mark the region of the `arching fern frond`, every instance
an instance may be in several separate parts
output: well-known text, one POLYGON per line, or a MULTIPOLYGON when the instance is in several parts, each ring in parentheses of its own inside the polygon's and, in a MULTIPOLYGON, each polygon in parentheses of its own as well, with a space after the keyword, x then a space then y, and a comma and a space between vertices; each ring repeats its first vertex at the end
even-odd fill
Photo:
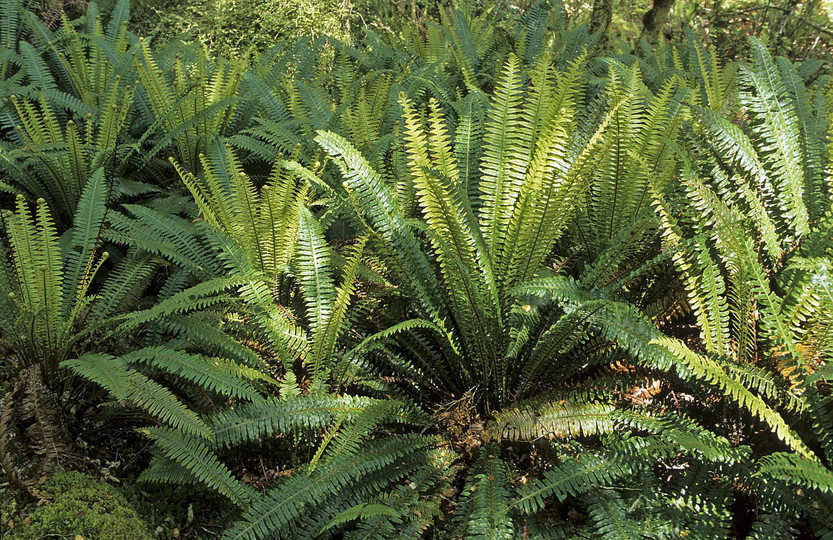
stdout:
POLYGON ((198 385, 202 388, 219 394, 250 401, 256 401, 260 399, 260 395, 253 390, 251 381, 239 377, 250 371, 258 379, 263 379, 263 375, 256 371, 237 366, 233 362, 224 359, 205 357, 201 355, 193 354, 163 346, 152 346, 132 351, 120 357, 123 362, 148 365, 191 381, 198 385))
POLYGON ((401 477, 400 468, 407 465, 408 461, 434 444, 433 438, 414 435, 403 435, 366 442, 359 454, 348 453, 334 456, 324 461, 311 474, 300 471, 271 490, 248 508, 242 519, 223 535, 225 539, 254 539, 270 537, 277 538, 292 537, 292 525, 307 511, 305 507, 314 505, 328 496, 341 492, 347 488, 354 495, 368 494, 384 488, 401 477))
POLYGON ((613 413, 616 407, 607 402, 590 400, 588 395, 580 392, 575 395, 565 395, 562 399, 546 400, 537 399, 528 404, 520 403, 513 407, 504 409, 496 413, 493 424, 487 427, 493 438, 514 441, 533 441, 544 438, 575 438, 585 436, 597 436, 611 433, 615 426, 613 413))
POLYGON ((145 410, 152 416, 182 432, 203 439, 213 439, 214 435, 208 425, 194 412, 186 407, 170 390, 135 370, 127 367, 121 359, 104 353, 86 353, 80 357, 62 362, 61 366, 97 383, 120 400, 129 400, 137 407, 145 410))
MULTIPOLYGON (((329 426, 339 417, 344 422, 350 423, 353 417, 379 401, 370 398, 342 396, 301 394, 293 397, 281 399, 268 399, 264 401, 241 404, 233 409, 222 409, 209 418, 218 446, 231 447, 257 440, 275 433, 300 433, 329 426)), ((397 423, 414 423, 420 425, 427 422, 425 415, 411 407, 400 403, 391 403, 386 415, 386 421, 397 423)))
MULTIPOLYGON (((200 440, 185 436, 182 432, 168 428, 154 427, 146 427, 138 430, 153 440, 158 448, 164 453, 166 457, 188 471, 195 478, 228 498, 239 507, 246 507, 249 503, 257 498, 256 492, 250 487, 234 477, 229 469, 213 455, 206 445, 200 440)), ((146 476, 140 476, 139 480, 151 480, 160 473, 157 468, 156 473, 152 472, 146 476)))

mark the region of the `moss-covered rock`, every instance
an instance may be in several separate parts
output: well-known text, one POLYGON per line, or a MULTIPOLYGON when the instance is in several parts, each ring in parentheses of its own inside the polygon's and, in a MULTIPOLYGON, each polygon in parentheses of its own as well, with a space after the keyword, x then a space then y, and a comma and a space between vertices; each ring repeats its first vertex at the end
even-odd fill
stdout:
POLYGON ((152 540, 147 526, 117 488, 78 472, 57 472, 39 489, 52 497, 52 502, 35 508, 23 518, 16 519, 13 529, 4 538, 16 540, 33 540, 50 537, 75 539, 79 536, 87 540, 152 540))

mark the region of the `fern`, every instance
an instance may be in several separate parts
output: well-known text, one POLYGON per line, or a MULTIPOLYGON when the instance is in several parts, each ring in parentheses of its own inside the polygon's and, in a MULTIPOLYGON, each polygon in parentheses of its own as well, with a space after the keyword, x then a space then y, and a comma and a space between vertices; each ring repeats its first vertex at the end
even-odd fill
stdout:
POLYGON ((762 122, 754 131, 761 139, 764 160, 773 172, 772 180, 780 196, 776 203, 781 209, 791 231, 790 237, 797 238, 809 232, 809 218, 803 195, 805 184, 803 171, 799 165, 801 153, 799 134, 794 104, 789 100, 782 78, 764 45, 755 39, 749 38, 755 64, 752 68, 742 68, 742 72, 747 81, 755 90, 756 94, 741 94, 744 101, 762 122))
MULTIPOLYGON (((254 402, 218 412, 210 419, 218 444, 229 447, 240 445, 250 441, 255 441, 274 433, 300 433, 328 426, 338 418, 347 423, 351 422, 353 417, 372 405, 378 405, 378 401, 370 398, 343 396, 317 396, 304 394, 278 400, 273 399, 262 402, 254 402)), ((418 411, 401 403, 391 402, 388 406, 386 421, 394 423, 410 423, 423 424, 427 422, 426 417, 418 411)))
POLYGON ((260 538, 268 536, 283 537, 294 522, 300 518, 304 505, 314 503, 349 486, 350 492, 357 494, 384 487, 402 476, 408 460, 431 444, 431 439, 414 435, 403 436, 368 442, 364 445, 360 454, 349 453, 333 456, 317 467, 314 473, 294 475, 249 507, 243 518, 224 534, 224 538, 260 538), (385 473, 377 476, 376 471, 385 473))
POLYGON ((638 538, 641 534, 640 524, 629 518, 625 504, 621 497, 615 492, 608 492, 601 490, 597 490, 584 496, 589 513, 590 518, 594 523, 598 536, 606 540, 638 538))
POLYGON ((122 356, 121 360, 129 364, 134 363, 146 364, 191 381, 203 389, 224 395, 253 402, 261 397, 254 391, 251 385, 253 381, 242 378, 247 375, 254 380, 261 379, 273 382, 258 371, 247 369, 222 358, 208 358, 163 346, 155 346, 135 350, 122 356))
POLYGON ((205 422, 178 400, 168 389, 125 365, 123 361, 113 356, 102 353, 88 353, 78 358, 62 362, 62 367, 70 369, 77 374, 93 381, 105 388, 119 400, 128 400, 138 407, 145 410, 151 415, 185 433, 201 438, 212 439, 214 436, 205 422))
POLYGON ((580 394, 563 400, 553 401, 545 403, 519 404, 515 407, 501 410, 495 415, 494 424, 488 428, 497 439, 533 441, 542 438, 574 438, 611 433, 614 429, 613 413, 614 408, 611 404, 597 401, 591 401, 585 396, 580 394))
MULTIPOLYGON (((185 437, 179 431, 166 428, 149 427, 139 430, 150 437, 168 458, 188 471, 195 478, 227 497, 238 506, 244 507, 256 497, 254 490, 232 476, 231 471, 216 458, 200 440, 185 437)), ((163 475, 163 479, 170 479, 169 475, 163 475)), ((151 475, 147 475, 145 479, 149 479, 151 475)))
POLYGON ((483 538, 494 539, 515 537, 515 528, 512 519, 505 513, 505 509, 511 502, 510 493, 507 489, 508 477, 505 463, 496 455, 498 450, 495 445, 482 447, 480 456, 468 472, 469 476, 463 488, 459 507, 455 515, 459 534, 467 538, 483 538))

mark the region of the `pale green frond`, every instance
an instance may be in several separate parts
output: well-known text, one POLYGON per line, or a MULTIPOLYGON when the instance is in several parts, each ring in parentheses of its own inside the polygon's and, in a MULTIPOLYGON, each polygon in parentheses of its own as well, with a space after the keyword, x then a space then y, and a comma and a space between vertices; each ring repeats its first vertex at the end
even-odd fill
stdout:
POLYGON ((812 460, 816 459, 813 452, 795 432, 779 413, 773 409, 762 399, 748 390, 740 381, 731 377, 713 357, 701 355, 691 350, 683 343, 668 337, 657 337, 651 340, 651 345, 664 349, 678 361, 681 375, 697 378, 716 386, 729 398, 758 418, 769 425, 778 438, 788 445, 803 458, 812 460))
POLYGON ((436 102, 432 102, 432 112, 429 120, 428 133, 424 132, 415 111, 408 101, 403 101, 406 145, 412 178, 432 241, 444 280, 446 295, 449 299, 458 328, 466 335, 465 341, 473 346, 480 361, 493 361, 495 353, 489 346, 490 337, 499 331, 495 327, 497 293, 489 259, 471 228, 470 215, 463 201, 465 196, 460 190, 458 171, 450 150, 450 141, 436 102))
POLYGON ((327 132, 319 132, 316 140, 335 161, 341 170, 354 210, 373 232, 381 237, 393 247, 403 275, 402 285, 412 289, 417 299, 431 315, 437 314, 442 317, 445 311, 444 304, 439 293, 439 287, 428 259, 422 251, 405 217, 397 205, 395 195, 379 175, 352 145, 340 136, 327 132))
POLYGON ((529 153, 528 146, 531 142, 522 139, 518 129, 522 121, 521 105, 523 94, 519 61, 516 56, 510 55, 500 76, 484 128, 482 147, 484 152, 481 164, 481 178, 478 186, 480 191, 480 207, 478 218, 488 254, 495 259, 502 251, 505 237, 523 178, 529 153))
MULTIPOLYGON (((588 148, 573 152, 568 149, 576 114, 576 101, 582 80, 581 69, 584 64, 582 59, 573 64, 568 71, 560 74, 554 88, 549 79, 554 76, 543 59, 533 82, 533 94, 523 112, 526 122, 521 130, 528 140, 529 162, 512 217, 508 225, 503 253, 492 254, 499 265, 497 272, 503 283, 510 287, 531 277, 540 268, 589 185, 584 177, 570 173, 576 167, 580 167, 588 148)), ((592 137, 587 142, 600 142, 600 138, 592 137)))
POLYGON ((352 253, 344 268, 341 279, 341 283, 336 289, 336 295, 330 316, 326 319, 315 334, 313 348, 311 352, 315 365, 322 366, 328 365, 335 350, 336 342, 346 329, 347 313, 351 298, 356 288, 356 280, 365 244, 367 238, 362 238, 353 246, 352 253))
POLYGON ((325 366, 320 362, 328 362, 330 358, 321 358, 319 355, 327 325, 331 319, 337 293, 330 264, 330 249, 325 240, 320 226, 308 208, 301 208, 299 235, 295 260, 296 276, 301 286, 313 338, 314 345, 318 345, 311 358, 315 363, 311 368, 314 377, 325 366))
POLYGON ((758 120, 752 131, 760 140, 759 145, 763 158, 771 172, 771 180, 776 189, 774 193, 769 194, 780 209, 790 229, 790 238, 800 238, 809 232, 809 218, 804 200, 805 182, 799 130, 794 103, 790 100, 780 73, 765 46, 757 38, 750 37, 749 41, 754 61, 753 67, 741 66, 741 72, 755 92, 741 92, 741 98, 758 120))
POLYGON ((777 452, 760 458, 754 475, 763 478, 769 477, 787 482, 792 484, 817 490, 823 493, 830 493, 833 489, 833 471, 816 461, 793 453, 777 452))
POLYGON ((16 198, 16 212, 7 211, 4 215, 5 228, 12 248, 12 257, 13 267, 22 303, 36 309, 43 306, 45 300, 42 296, 42 289, 39 293, 39 271, 36 263, 38 247, 38 243, 36 226, 23 196, 19 194, 16 198))
POLYGON ((75 287, 75 296, 66 295, 64 299, 64 313, 86 293, 92 278, 93 258, 101 240, 101 234, 107 209, 106 204, 109 192, 103 168, 99 168, 90 176, 78 202, 72 225, 72 245, 64 254, 64 290, 68 293, 75 287))

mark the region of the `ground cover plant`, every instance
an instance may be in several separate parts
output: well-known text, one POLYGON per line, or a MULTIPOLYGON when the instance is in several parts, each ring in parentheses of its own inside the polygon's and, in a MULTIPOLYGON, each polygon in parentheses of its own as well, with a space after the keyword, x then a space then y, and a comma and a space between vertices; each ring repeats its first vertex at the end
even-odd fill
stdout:
POLYGON ((147 521, 137 535, 237 538, 758 538, 833 538, 833 428, 828 360, 833 350, 833 125, 833 90, 823 61, 787 59, 750 36, 742 59, 722 57, 701 35, 633 48, 590 31, 556 1, 520 7, 409 4, 407 23, 369 25, 361 35, 281 41, 261 54, 225 59, 192 42, 156 43, 133 34, 128 0, 47 25, 30 2, 4 0, 0 41, 0 181, 3 245, 0 261, 0 462, 6 479, 0 536, 101 535, 116 513, 147 521), (90 477, 123 484, 113 490, 90 477))

